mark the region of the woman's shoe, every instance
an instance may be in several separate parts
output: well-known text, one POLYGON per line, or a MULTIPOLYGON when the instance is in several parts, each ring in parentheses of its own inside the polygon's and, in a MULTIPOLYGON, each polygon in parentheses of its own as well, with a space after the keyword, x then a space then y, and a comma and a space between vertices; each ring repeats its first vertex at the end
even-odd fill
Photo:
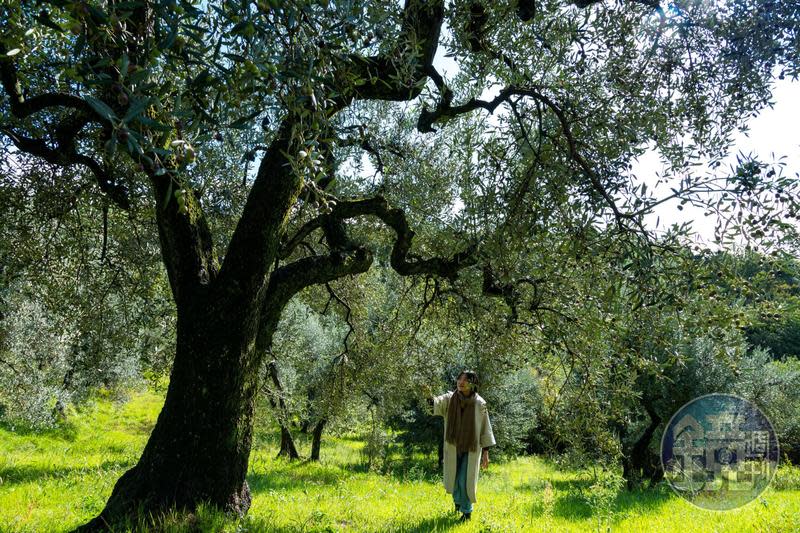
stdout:
POLYGON ((471 519, 471 513, 465 513, 460 517, 459 521, 467 521, 471 519))
POLYGON ((457 503, 453 505, 455 505, 455 511, 456 513, 460 512, 460 509, 458 504, 457 503))

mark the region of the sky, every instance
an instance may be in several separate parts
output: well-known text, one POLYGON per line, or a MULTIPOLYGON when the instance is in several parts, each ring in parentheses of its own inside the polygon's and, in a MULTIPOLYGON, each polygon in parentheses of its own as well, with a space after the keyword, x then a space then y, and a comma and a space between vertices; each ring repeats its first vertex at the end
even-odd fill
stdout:
MULTIPOLYGON (((773 96, 774 107, 763 109, 758 116, 749 121, 749 131, 745 133, 739 132, 734 137, 734 143, 722 169, 734 163, 738 153, 753 154, 768 162, 773 160, 772 154, 777 158, 786 156, 786 175, 794 175, 800 171, 800 138, 795 131, 800 123, 800 81, 776 80, 773 96)), ((647 226, 657 232, 661 231, 672 224, 692 220, 697 242, 713 248, 715 219, 704 216, 702 209, 686 205, 682 211, 677 210, 678 200, 664 203, 656 208, 646 219, 647 226)), ((632 172, 651 186, 657 181, 656 174, 663 168, 656 151, 648 151, 633 167, 632 172)), ((661 198, 669 195, 669 186, 661 186, 661 198)))
MULTIPOLYGON (((796 175, 800 170, 800 136, 795 132, 800 123, 800 82, 788 79, 776 80, 772 95, 773 107, 766 108, 756 117, 749 120, 747 133, 736 133, 728 157, 724 160, 721 169, 727 169, 734 164, 738 153, 758 155, 761 161, 769 162, 782 156, 786 156, 786 175, 796 175)), ((674 224, 692 221, 693 241, 712 249, 720 248, 714 241, 715 218, 705 216, 703 210, 687 204, 678 211, 678 201, 674 200, 659 205, 645 219, 645 225, 656 233, 661 233, 674 224)), ((649 189, 656 193, 656 198, 668 197, 670 193, 670 183, 655 187, 663 167, 656 151, 650 150, 636 161, 631 172, 648 185, 649 189)), ((457 74, 458 66, 453 59, 445 57, 445 47, 440 46, 434 59, 434 65, 446 80, 457 74)), ((499 88, 486 91, 481 95, 481 99, 492 99, 498 94, 499 88)), ((503 112, 499 108, 496 113, 503 112)))

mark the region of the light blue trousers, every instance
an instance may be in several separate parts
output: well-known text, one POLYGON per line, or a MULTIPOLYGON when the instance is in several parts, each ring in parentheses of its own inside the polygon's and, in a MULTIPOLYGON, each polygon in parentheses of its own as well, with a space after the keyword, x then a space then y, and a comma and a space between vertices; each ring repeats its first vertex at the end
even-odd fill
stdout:
POLYGON ((453 496, 454 503, 459 507, 460 512, 465 513, 471 513, 473 508, 472 504, 468 497, 466 488, 468 459, 469 452, 457 453, 457 471, 453 496))

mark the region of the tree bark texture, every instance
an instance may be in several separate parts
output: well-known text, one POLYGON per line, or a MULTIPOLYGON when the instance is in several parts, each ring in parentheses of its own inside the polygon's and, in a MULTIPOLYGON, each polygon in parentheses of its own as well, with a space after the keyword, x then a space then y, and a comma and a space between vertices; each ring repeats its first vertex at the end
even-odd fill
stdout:
POLYGON ((280 448, 277 457, 285 456, 292 460, 299 459, 299 454, 297 450, 290 430, 287 425, 288 415, 285 403, 283 399, 283 387, 280 381, 278 373, 277 365, 274 360, 267 364, 269 374, 274 388, 274 392, 268 391, 268 397, 279 425, 281 437, 280 448), (277 395, 277 402, 273 397, 277 395))
POLYGON ((314 428, 313 434, 312 447, 310 459, 313 461, 319 461, 320 457, 321 443, 322 434, 327 421, 325 418, 319 420, 316 424, 314 428))
POLYGON ((209 502, 226 511, 242 514, 249 510, 251 499, 249 489, 245 479, 252 440, 252 425, 255 398, 258 390, 259 361, 252 348, 256 324, 252 321, 240 321, 241 316, 233 310, 209 304, 192 309, 179 309, 177 351, 164 406, 138 463, 119 479, 102 513, 77 531, 104 530, 121 517, 136 516, 138 510, 156 511, 174 507, 192 509, 201 501, 209 502))
POLYGON ((652 408, 646 405, 645 409, 650 417, 650 423, 624 456, 623 461, 623 475, 629 489, 635 488, 644 478, 656 483, 663 477, 663 471, 661 467, 659 458, 650 451, 649 446, 655 433, 662 420, 652 408))
MULTIPOLYGON (((170 172, 159 175, 149 167, 162 254, 178 312, 176 354, 165 403, 139 462, 118 480, 102 513, 77 531, 109 530, 118 519, 136 518, 139 513, 156 515, 171 508, 194 509, 202 502, 242 516, 250 508, 251 498, 246 479, 251 444, 255 401, 264 357, 269 349, 283 309, 293 295, 306 287, 366 271, 374 261, 371 250, 349 240, 342 231, 344 219, 369 215, 378 216, 398 234, 392 253, 392 266, 403 275, 426 273, 454 277, 459 269, 475 263, 468 253, 458 253, 453 258, 410 262, 406 260, 413 235, 401 210, 391 209, 383 199, 343 205, 351 211, 327 214, 319 225, 308 225, 308 233, 321 227, 329 241, 329 254, 305 257, 280 265, 292 252, 282 245, 290 212, 304 186, 303 176, 293 174, 286 158, 303 147, 295 139, 296 128, 303 127, 302 115, 288 114, 283 120, 260 164, 242 213, 220 265, 198 197, 188 189, 185 210, 180 210, 170 192, 179 185, 170 172)), ((330 113, 336 113, 355 99, 408 100, 419 94, 435 53, 444 12, 442 0, 407 0, 403 10, 403 32, 408 34, 398 42, 397 50, 404 50, 406 39, 416 43, 419 54, 410 59, 414 67, 409 74, 405 64, 398 70, 394 56, 348 57, 337 68, 371 82, 359 87, 342 87, 330 113)), ((324 421, 315 427, 316 457, 324 421)), ((336 88, 341 75, 330 82, 336 88)))

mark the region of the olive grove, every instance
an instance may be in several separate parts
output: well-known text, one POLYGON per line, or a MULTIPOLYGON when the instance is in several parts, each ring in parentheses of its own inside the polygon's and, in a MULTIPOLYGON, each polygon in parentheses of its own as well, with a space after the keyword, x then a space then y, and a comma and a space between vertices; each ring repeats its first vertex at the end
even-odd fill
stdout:
MULTIPOLYGON (((151 218, 176 313, 174 354, 165 404, 138 463, 118 480, 103 512, 81 530, 102 530, 115 520, 137 512, 196 507, 202 501, 241 515, 250 507, 247 473, 256 398, 283 309, 301 291, 368 271, 375 261, 424 284, 422 310, 443 298, 491 317, 486 326, 521 325, 542 349, 557 348, 567 377, 590 384, 636 379, 621 368, 641 369, 655 363, 626 354, 609 366, 601 328, 619 311, 680 304, 692 283, 677 283, 692 260, 682 243, 688 228, 678 226, 656 237, 644 224, 644 216, 664 200, 630 171, 634 158, 653 148, 665 159, 672 198, 702 206, 726 220, 719 231, 750 234, 766 247, 780 247, 797 216, 796 180, 752 158, 729 171, 721 165, 734 132, 769 102, 772 75, 797 77, 800 9, 790 2, 735 0, 725 3, 699 2, 510 0, 505 2, 408 0, 403 3, 346 1, 53 0, 6 2, 0 8, 0 136, 6 161, 51 167, 57 186, 49 189, 69 211, 90 187, 96 215, 117 220, 116 240, 137 231, 135 212, 151 218), (436 56, 456 62, 456 74, 443 76, 436 56)), ((31 194, 40 194, 48 181, 11 178, 11 184, 31 194)), ((587 401, 577 408, 598 409, 587 401)))

